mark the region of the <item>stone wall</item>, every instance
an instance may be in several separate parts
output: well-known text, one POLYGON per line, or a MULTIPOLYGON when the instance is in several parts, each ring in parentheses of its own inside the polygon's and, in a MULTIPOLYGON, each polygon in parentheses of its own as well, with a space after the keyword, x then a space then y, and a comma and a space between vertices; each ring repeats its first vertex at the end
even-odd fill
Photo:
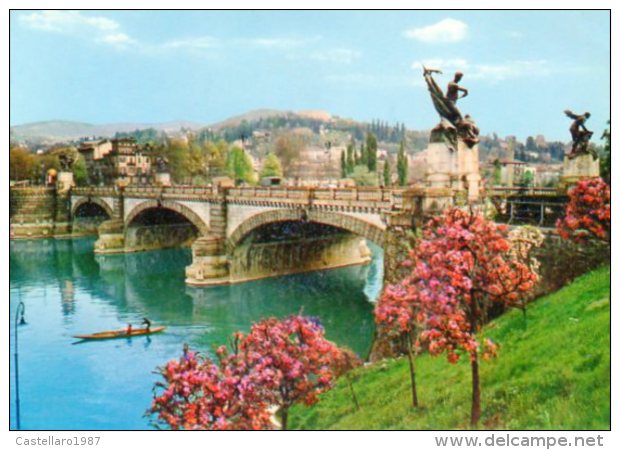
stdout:
POLYGON ((146 251, 169 248, 190 247, 197 236, 197 231, 196 227, 189 223, 179 224, 156 225, 129 227, 126 229, 124 241, 124 252, 146 251))
POLYGON ((57 236, 59 237, 68 235, 71 231, 70 220, 70 202, 67 194, 58 194, 54 188, 38 187, 10 188, 10 205, 11 237, 16 238, 40 238, 57 236))

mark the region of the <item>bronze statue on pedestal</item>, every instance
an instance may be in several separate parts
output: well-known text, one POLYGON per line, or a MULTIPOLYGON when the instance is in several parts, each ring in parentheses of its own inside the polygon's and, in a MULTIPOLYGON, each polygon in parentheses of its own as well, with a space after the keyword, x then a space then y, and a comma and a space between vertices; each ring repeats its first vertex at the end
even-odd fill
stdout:
POLYGON ((464 118, 456 105, 458 99, 468 96, 468 90, 462 87, 458 84, 464 75, 460 72, 456 72, 452 81, 448 84, 446 93, 445 95, 432 76, 435 73, 443 73, 439 70, 423 68, 423 75, 428 87, 434 107, 442 119, 442 122, 431 131, 431 139, 438 139, 442 137, 450 143, 453 149, 456 149, 458 137, 462 139, 470 149, 480 141, 479 137, 479 130, 471 116, 467 115, 464 118))
POLYGON ((588 130, 585 126, 585 122, 589 119, 591 113, 587 112, 581 115, 573 113, 571 110, 565 110, 564 112, 567 117, 574 119, 569 129, 573 141, 571 151, 568 155, 568 159, 574 159, 576 156, 588 154, 592 155, 593 159, 595 160, 599 157, 594 150, 589 148, 589 142, 594 132, 588 130))

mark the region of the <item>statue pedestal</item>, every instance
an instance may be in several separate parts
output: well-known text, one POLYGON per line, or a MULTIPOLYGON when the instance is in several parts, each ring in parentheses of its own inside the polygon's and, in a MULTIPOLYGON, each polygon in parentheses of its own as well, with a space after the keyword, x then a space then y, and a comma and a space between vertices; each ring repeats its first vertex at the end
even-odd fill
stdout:
POLYGON ((467 197, 470 202, 474 202, 479 199, 480 183, 481 178, 479 171, 479 154, 477 145, 470 148, 466 143, 458 139, 456 151, 446 142, 430 142, 427 149, 427 170, 426 179, 428 187, 437 188, 451 188, 455 190, 463 190, 467 191, 467 197))
POLYGON ((166 172, 162 173, 156 173, 155 176, 155 184, 159 186, 171 186, 171 180, 170 173, 166 172))
POLYGON ((74 181, 73 172, 59 172, 57 178, 57 189, 59 193, 65 192, 75 185, 74 181))
POLYGON ((593 156, 589 154, 582 154, 570 159, 566 156, 564 157, 562 177, 561 178, 561 185, 565 186, 573 184, 584 178, 595 178, 600 176, 600 159, 594 160, 593 156))

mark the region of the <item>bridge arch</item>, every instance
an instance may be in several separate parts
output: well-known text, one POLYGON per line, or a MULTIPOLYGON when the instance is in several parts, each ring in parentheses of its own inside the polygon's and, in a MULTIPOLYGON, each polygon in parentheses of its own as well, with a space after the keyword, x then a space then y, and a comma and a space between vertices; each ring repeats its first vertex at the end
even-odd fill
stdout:
POLYGON ((198 231, 199 235, 203 236, 207 235, 209 228, 206 222, 195 212, 190 208, 177 202, 168 200, 148 200, 138 204, 128 213, 125 219, 125 229, 129 228, 132 222, 143 212, 153 209, 164 208, 175 212, 181 215, 194 225, 198 231))
POLYGON ((84 207, 85 205, 92 204, 96 205, 102 209, 107 214, 108 218, 113 218, 113 211, 111 207, 103 200, 99 198, 95 197, 89 198, 84 197, 77 200, 72 207, 71 212, 71 217, 76 217, 77 214, 80 208, 84 207))
POLYGON ((235 249, 247 235, 261 226, 277 222, 294 221, 304 221, 317 223, 331 226, 348 231, 352 233, 363 237, 373 242, 378 246, 383 247, 385 243, 385 230, 376 225, 352 216, 328 211, 296 209, 287 209, 283 210, 270 210, 253 216, 240 224, 231 234, 227 240, 227 245, 228 249, 235 249))

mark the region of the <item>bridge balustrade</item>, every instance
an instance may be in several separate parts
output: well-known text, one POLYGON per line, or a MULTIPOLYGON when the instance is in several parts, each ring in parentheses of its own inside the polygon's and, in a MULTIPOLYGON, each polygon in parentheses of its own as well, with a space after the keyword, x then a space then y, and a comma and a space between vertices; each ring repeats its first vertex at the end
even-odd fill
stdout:
POLYGON ((490 189, 490 195, 493 196, 547 196, 552 197, 560 195, 562 193, 555 188, 525 187, 494 187, 490 189))

